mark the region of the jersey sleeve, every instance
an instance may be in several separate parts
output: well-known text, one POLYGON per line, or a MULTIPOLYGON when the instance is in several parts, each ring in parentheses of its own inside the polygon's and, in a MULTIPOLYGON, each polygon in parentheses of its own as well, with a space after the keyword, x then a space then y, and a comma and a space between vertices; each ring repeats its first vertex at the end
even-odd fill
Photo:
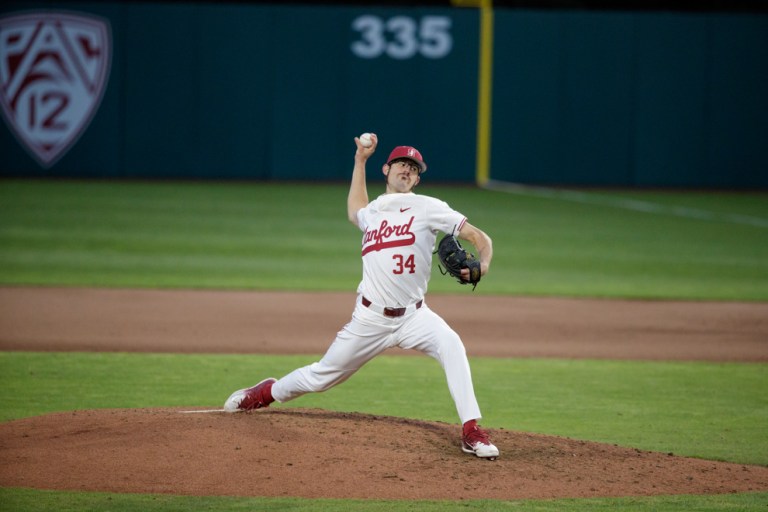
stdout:
POLYGON ((360 208, 357 212, 356 217, 357 215, 357 223, 360 230, 364 232, 367 228, 367 219, 365 214, 366 208, 360 208))
POLYGON ((460 231, 467 219, 464 215, 457 211, 452 209, 446 202, 439 200, 434 200, 429 203, 428 214, 430 228, 436 232, 438 231, 449 234, 456 234, 460 231))
POLYGON ((357 216, 358 226, 361 231, 365 232, 370 224, 370 219, 372 214, 378 207, 378 200, 374 200, 364 207, 359 209, 356 214, 357 216))

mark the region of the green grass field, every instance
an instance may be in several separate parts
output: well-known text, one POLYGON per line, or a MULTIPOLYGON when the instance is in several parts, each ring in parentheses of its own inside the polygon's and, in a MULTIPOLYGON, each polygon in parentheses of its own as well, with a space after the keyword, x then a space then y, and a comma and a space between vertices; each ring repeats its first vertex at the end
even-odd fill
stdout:
MULTIPOLYGON (((0 283, 85 286, 340 290, 354 289, 360 278, 359 231, 346 220, 346 185, 62 182, 26 182, 4 181, 0 185, 0 283)), ((647 201, 704 209, 720 215, 720 220, 702 220, 671 214, 646 213, 609 206, 596 201, 607 193, 594 193, 595 204, 475 189, 424 185, 419 193, 441 197, 493 237, 495 254, 492 269, 477 293, 710 300, 768 300, 768 194, 648 194, 647 201), (730 221, 727 214, 764 220, 766 227, 730 221)), ((456 292, 455 283, 436 274, 431 283, 431 292, 456 292)), ((382 191, 371 185, 371 198, 382 191)))
MULTIPOLYGON (((0 285, 28 285, 260 289, 353 290, 360 278, 359 233, 345 218, 346 185, 203 183, 116 183, 112 182, 0 181, 0 285)), ((593 191, 571 196, 556 193, 510 192, 424 185, 418 192, 443 198, 493 237, 495 254, 492 270, 474 294, 768 301, 768 194, 593 191)), ((768 466, 768 364, 485 359, 471 360, 486 426, 560 435, 711 459, 768 466)), ((221 355, 102 354, 0 352, 0 421, 64 410, 112 407, 218 406, 228 393, 253 377, 254 368, 278 375, 310 360, 299 356, 247 356, 247 360, 221 355)), ((0 510, 367 510, 677 510, 767 510, 768 493, 708 496, 665 496, 646 498, 488 502, 414 502, 209 498, 79 493, 0 489, 0 510)), ((455 414, 437 365, 428 358, 379 357, 343 386, 291 405, 402 416, 453 422, 455 414), (399 398, 414 390, 409 375, 423 375, 415 402, 399 398), (380 393, 383 381, 391 392, 380 393)), ((432 293, 471 293, 434 272, 432 293)))

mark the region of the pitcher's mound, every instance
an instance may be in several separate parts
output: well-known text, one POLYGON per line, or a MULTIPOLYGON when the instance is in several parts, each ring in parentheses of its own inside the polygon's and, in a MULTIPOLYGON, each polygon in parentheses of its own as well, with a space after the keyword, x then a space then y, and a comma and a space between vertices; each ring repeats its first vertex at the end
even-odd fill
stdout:
POLYGON ((222 412, 181 413, 190 409, 79 410, 0 423, 0 486, 48 489, 191 495, 280 496, 316 498, 447 499, 503 499, 729 493, 768 490, 768 468, 702 460, 551 436, 490 429, 491 437, 502 453, 497 461, 482 460, 459 450, 459 425, 350 413, 319 410, 274 408, 248 413, 229 414, 222 412))

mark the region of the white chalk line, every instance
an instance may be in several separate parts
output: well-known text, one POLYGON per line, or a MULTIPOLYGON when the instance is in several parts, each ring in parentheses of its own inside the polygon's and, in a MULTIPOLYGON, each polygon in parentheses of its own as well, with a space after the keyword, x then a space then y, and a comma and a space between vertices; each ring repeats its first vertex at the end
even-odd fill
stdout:
POLYGON ((768 219, 764 218, 737 214, 717 213, 701 209, 678 206, 666 206, 661 204, 632 199, 607 197, 580 191, 525 185, 494 180, 490 180, 484 187, 490 190, 499 191, 523 195, 565 200, 586 204, 601 205, 653 214, 669 215, 700 220, 726 222, 763 228, 768 228, 768 219))

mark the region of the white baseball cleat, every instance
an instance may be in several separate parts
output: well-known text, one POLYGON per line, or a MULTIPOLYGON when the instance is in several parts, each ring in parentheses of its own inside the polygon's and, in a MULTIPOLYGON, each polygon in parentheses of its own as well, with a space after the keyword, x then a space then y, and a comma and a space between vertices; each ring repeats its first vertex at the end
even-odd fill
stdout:
POLYGON ((473 454, 481 458, 486 458, 492 460, 496 459, 500 453, 497 447, 491 443, 488 434, 483 430, 476 426, 471 430, 463 434, 462 439, 462 451, 466 453, 473 454))
POLYGON ((254 386, 236 391, 227 399, 224 405, 224 410, 231 413, 269 407, 267 406, 274 400, 271 395, 271 387, 277 380, 273 378, 267 378, 254 386))

